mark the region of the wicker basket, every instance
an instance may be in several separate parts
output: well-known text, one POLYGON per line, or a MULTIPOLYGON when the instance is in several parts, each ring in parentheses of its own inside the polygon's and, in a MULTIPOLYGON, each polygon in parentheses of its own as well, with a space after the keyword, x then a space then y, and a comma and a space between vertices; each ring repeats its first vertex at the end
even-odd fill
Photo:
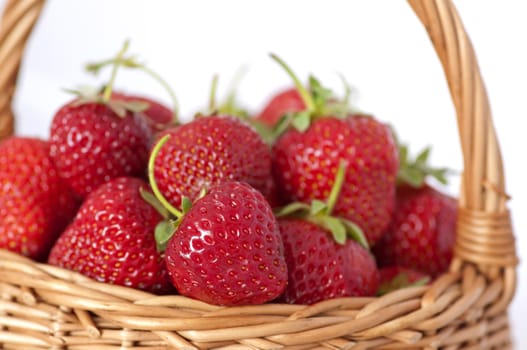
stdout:
MULTIPOLYGON (((502 160, 492 122, 487 98, 473 49, 451 0, 408 0, 411 6, 428 31, 444 69, 456 110, 464 160, 461 194, 459 202, 458 236, 450 272, 443 275, 430 286, 408 288, 390 293, 380 298, 343 298, 326 301, 312 306, 271 304, 231 308, 214 306, 180 296, 158 296, 122 287, 98 283, 76 273, 34 262, 15 254, 0 250, 0 349, 85 349, 102 350, 125 349, 248 349, 296 349, 510 349, 511 345, 506 311, 515 291, 517 258, 504 187, 502 160)), ((18 70, 26 41, 44 5, 44 0, 8 0, 0 29, 0 139, 13 133, 13 119, 11 106, 18 70)))

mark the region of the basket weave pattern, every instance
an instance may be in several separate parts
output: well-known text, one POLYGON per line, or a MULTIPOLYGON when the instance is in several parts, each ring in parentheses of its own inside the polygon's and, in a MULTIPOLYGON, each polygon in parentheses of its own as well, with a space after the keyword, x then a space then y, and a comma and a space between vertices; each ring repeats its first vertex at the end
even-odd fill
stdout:
MULTIPOLYGON (((509 349, 511 345, 506 311, 516 288, 516 254, 511 222, 507 208, 502 161, 492 121, 488 100, 472 46, 451 0, 408 0, 411 6, 427 30, 443 67, 457 115, 458 127, 464 159, 464 167, 459 203, 458 232, 454 258, 449 273, 443 275, 430 286, 408 288, 396 291, 379 298, 344 298, 325 301, 311 306, 271 304, 241 307, 224 307, 214 306, 180 296, 159 296, 123 287, 99 283, 78 274, 44 264, 39 264, 15 254, 0 249, 0 349, 62 349, 95 350, 132 349, 223 349, 227 350, 322 349, 426 349, 509 349)), ((13 115, 11 107, 18 72, 26 41, 44 5, 44 0, 8 0, 0 27, 0 139, 13 133, 13 115)))

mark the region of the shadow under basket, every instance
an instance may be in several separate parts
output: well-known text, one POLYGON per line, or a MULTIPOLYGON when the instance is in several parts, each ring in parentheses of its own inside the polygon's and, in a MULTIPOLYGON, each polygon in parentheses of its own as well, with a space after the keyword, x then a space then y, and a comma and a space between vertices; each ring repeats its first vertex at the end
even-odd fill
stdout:
MULTIPOLYGON (((325 301, 311 306, 274 304, 240 307, 218 307, 180 296, 159 296, 123 287, 99 283, 73 272, 36 262, 0 249, 0 349, 46 349, 110 350, 117 349, 223 349, 227 350, 334 349, 511 349, 507 310, 516 289, 516 252, 510 217, 507 208, 502 161, 491 117, 488 100, 472 46, 453 3, 449 0, 408 0, 410 5, 426 29, 442 64, 455 107, 464 160, 459 206, 455 252, 449 272, 441 276, 431 285, 401 289, 377 298, 342 298, 325 301)), ((0 29, 0 138, 13 134, 13 116, 11 106, 18 72, 26 41, 44 5, 44 0, 7 0, 0 29)))

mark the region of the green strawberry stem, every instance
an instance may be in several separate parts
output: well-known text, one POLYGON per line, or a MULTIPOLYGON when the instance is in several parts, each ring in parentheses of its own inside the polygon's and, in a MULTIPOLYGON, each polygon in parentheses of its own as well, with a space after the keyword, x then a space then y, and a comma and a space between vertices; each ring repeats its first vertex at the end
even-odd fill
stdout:
POLYGON ((214 75, 211 84, 208 107, 206 112, 198 112, 194 117, 200 117, 214 115, 228 115, 237 117, 252 124, 252 118, 249 118, 249 112, 241 107, 236 105, 236 92, 240 81, 246 70, 244 65, 243 67, 239 68, 230 84, 227 97, 221 104, 218 104, 217 99, 217 94, 219 78, 217 74, 214 75))
POLYGON ((174 91, 165 79, 162 78, 159 74, 148 67, 140 64, 137 68, 142 71, 149 75, 155 80, 162 85, 169 95, 172 101, 173 107, 173 124, 179 124, 178 116, 179 114, 179 105, 177 97, 174 91))
MULTIPOLYGON (((146 196, 142 193, 144 199, 158 210, 164 218, 156 227, 155 232, 155 237, 157 249, 159 252, 163 252, 171 238, 176 232, 185 215, 191 210, 193 202, 187 197, 183 195, 181 204, 182 211, 178 210, 167 201, 160 191, 156 182, 154 174, 154 164, 160 150, 169 139, 171 135, 164 135, 155 146, 149 159, 148 166, 148 175, 150 184, 152 189, 153 195, 145 191, 146 196)), ((206 193, 206 189, 201 190, 198 199, 202 198, 206 193)))
POLYGON ((230 83, 229 87, 227 91, 227 96, 224 103, 221 104, 217 109, 221 112, 239 111, 241 109, 236 106, 236 97, 239 85, 242 79, 247 73, 247 66, 241 65, 237 70, 233 78, 230 83))
POLYGON ((212 79, 210 91, 209 96, 209 104, 208 108, 210 113, 214 113, 217 107, 216 104, 216 99, 218 82, 219 78, 217 74, 214 74, 213 78, 212 79))
MULTIPOLYGON (((87 64, 85 68, 89 72, 96 74, 103 68, 110 65, 114 65, 114 71, 116 66, 119 66, 131 69, 136 69, 144 72, 162 85, 169 95, 172 101, 173 107, 173 123, 178 125, 179 105, 178 100, 175 93, 168 83, 156 72, 145 65, 138 62, 134 56, 124 57, 124 51, 122 49, 116 57, 98 62, 91 63, 87 64)), ((111 88, 113 81, 111 83, 106 85, 103 97, 109 99, 111 96, 111 88), (110 92, 107 92, 108 88, 110 92)), ((124 46, 128 49, 128 41, 126 41, 124 46)))
POLYGON ((159 152, 162 147, 169 139, 171 135, 166 135, 162 138, 161 138, 154 148, 149 159, 148 166, 148 175, 150 184, 153 192, 155 196, 164 207, 173 215, 178 219, 182 217, 183 213, 170 204, 162 194, 160 191, 155 179, 154 172, 154 167, 155 161, 159 152))
POLYGON ((351 85, 343 73, 339 72, 338 75, 343 85, 344 89, 344 96, 342 100, 342 103, 347 106, 349 106, 351 102, 351 92, 352 90, 351 85))
POLYGON ((345 176, 346 170, 346 162, 341 161, 337 170, 334 185, 333 183, 332 189, 328 197, 327 202, 327 214, 329 215, 331 214, 338 199, 338 197, 341 191, 345 176))
POLYGON ((338 75, 342 83, 344 90, 344 95, 341 101, 333 102, 329 109, 330 113, 341 117, 345 117, 351 114, 358 114, 363 115, 367 114, 351 104, 351 100, 353 89, 351 85, 347 79, 342 73, 338 72, 338 75))
POLYGON ((311 112, 315 112, 316 106, 313 97, 300 81, 296 74, 292 70, 284 61, 275 54, 271 53, 270 57, 280 65, 287 73, 292 79, 302 99, 306 106, 307 111, 311 112))
POLYGON ((274 127, 269 138, 274 141, 281 136, 291 126, 300 132, 305 132, 316 118, 329 117, 344 118, 348 116, 351 109, 349 103, 351 89, 344 78, 343 80, 346 90, 344 100, 339 100, 335 98, 331 89, 324 87, 318 79, 310 74, 308 83, 309 89, 304 86, 292 70, 284 61, 272 53, 271 58, 275 60, 287 73, 292 79, 298 92, 300 95, 306 107, 301 111, 284 114, 274 127))
POLYGON ((103 102, 108 102, 110 99, 112 92, 113 87, 116 77, 118 69, 119 68, 121 64, 119 63, 122 58, 128 49, 129 47, 129 40, 126 40, 123 45, 121 49, 118 53, 114 62, 113 61, 113 66, 110 79, 106 85, 103 92, 103 96, 102 98, 103 102))

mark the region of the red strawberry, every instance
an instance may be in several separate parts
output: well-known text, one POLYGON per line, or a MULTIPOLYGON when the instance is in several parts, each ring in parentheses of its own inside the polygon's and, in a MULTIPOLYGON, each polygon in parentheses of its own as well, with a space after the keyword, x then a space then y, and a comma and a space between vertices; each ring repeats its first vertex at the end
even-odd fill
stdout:
POLYGON ((276 184, 272 177, 269 177, 265 188, 262 192, 264 196, 268 201, 272 208, 275 208, 280 206, 284 204, 277 189, 276 184))
POLYGON ((0 145, 0 248, 5 248, 37 260, 44 259, 55 240, 74 215, 77 205, 72 194, 59 177, 49 155, 49 143, 33 138, 13 137, 4 141, 0 145))
POLYGON ((284 244, 286 262, 288 267, 288 285, 283 298, 287 303, 306 304, 312 304, 320 301, 338 297, 353 296, 370 296, 375 294, 378 284, 377 268, 373 257, 370 252, 355 241, 349 239, 342 245, 336 242, 328 231, 308 221, 300 219, 279 219, 278 221, 284 244))
POLYGON ((224 182, 211 188, 205 196, 194 203, 192 207, 181 219, 179 226, 169 242, 165 253, 165 257, 172 281, 181 294, 213 304, 224 305, 236 305, 259 304, 275 299, 283 292, 287 281, 287 270, 283 255, 283 246, 276 220, 269 205, 260 193, 245 183, 235 182, 224 182))
MULTIPOLYGON (((331 92, 324 88, 312 77, 310 94, 302 85, 296 85, 305 101, 306 110, 291 116, 291 123, 295 128, 290 128, 275 143, 273 149, 273 172, 279 191, 287 201, 310 202, 314 199, 326 199, 329 195, 338 166, 343 160, 347 166, 345 180, 334 211, 335 215, 351 220, 361 227, 371 245, 375 244, 388 226, 393 209, 398 161, 397 147, 390 128, 373 117, 361 115, 350 115, 337 104, 331 106, 328 101, 331 96, 331 92), (345 114, 336 115, 339 110, 345 114)), ((291 73, 291 70, 279 58, 274 58, 291 73)), ((299 81, 293 76, 294 81, 299 81)))
POLYGON ((343 159, 347 165, 346 178, 334 211, 336 215, 341 216, 354 222, 361 227, 371 245, 375 244, 388 226, 393 210, 395 191, 395 183, 398 166, 397 150, 389 128, 372 117, 354 116, 343 119, 331 117, 316 119, 306 131, 290 130, 278 139, 273 149, 273 159, 274 175, 280 192, 290 201, 309 202, 314 199, 324 199, 329 195, 338 165, 343 159))
POLYGON ((256 116, 256 120, 270 126, 275 125, 280 119, 284 115, 288 113, 301 111, 305 109, 305 104, 301 96, 296 88, 291 88, 280 92, 272 97, 265 106, 258 116, 256 116))
POLYGON ((396 206, 392 221, 386 233, 379 243, 374 248, 374 252, 381 266, 396 265, 420 270, 435 277, 447 270, 452 257, 455 240, 457 209, 457 201, 453 198, 439 192, 428 186, 416 189, 408 186, 402 186, 398 188, 396 206))
POLYGON ((143 112, 146 121, 153 135, 172 126, 176 123, 174 112, 169 108, 152 98, 117 92, 113 91, 112 94, 112 99, 123 101, 134 101, 146 103, 149 106, 143 112))
POLYGON ((160 150, 153 163, 155 179, 163 196, 175 207, 180 206, 182 196, 187 196, 194 200, 202 189, 229 180, 244 181, 265 194, 268 187, 268 180, 271 176, 271 159, 269 146, 265 144, 256 132, 245 123, 236 118, 224 116, 212 116, 199 118, 191 122, 166 131, 162 134, 171 136, 160 150))
POLYGON ((109 105, 98 102, 89 102, 83 103, 73 102, 62 107, 54 116, 51 128, 51 145, 50 154, 56 165, 60 175, 80 197, 84 197, 100 185, 114 178, 122 176, 144 176, 145 172, 151 139, 151 134, 143 117, 137 113, 125 110, 121 117, 109 105))
POLYGON ((430 277, 421 271, 399 266, 388 266, 379 269, 379 287, 377 291, 377 295, 382 295, 395 290, 410 286, 422 285, 427 283, 430 281, 430 277))
POLYGON ((86 198, 73 222, 60 237, 51 251, 48 262, 53 265, 79 272, 98 281, 121 285, 144 290, 155 293, 164 293, 173 291, 162 255, 156 249, 156 244, 153 233, 157 224, 162 220, 162 216, 140 196, 140 188, 147 189, 148 185, 140 179, 128 178, 117 178, 101 186, 86 198))

